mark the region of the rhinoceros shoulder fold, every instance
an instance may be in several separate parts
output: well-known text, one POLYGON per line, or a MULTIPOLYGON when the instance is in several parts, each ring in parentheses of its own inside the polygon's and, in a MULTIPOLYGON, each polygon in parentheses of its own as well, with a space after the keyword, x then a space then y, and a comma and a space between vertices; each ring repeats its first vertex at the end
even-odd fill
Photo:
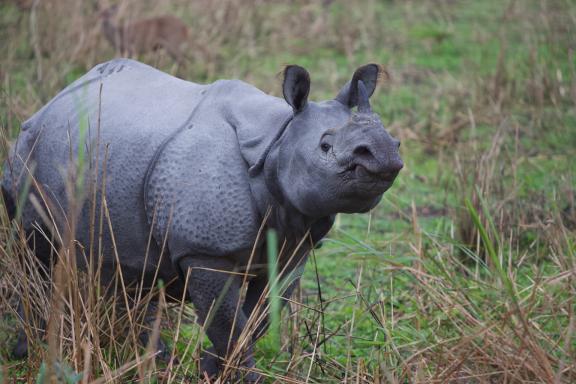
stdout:
POLYGON ((228 80, 225 85, 217 95, 211 95, 217 100, 221 107, 222 115, 235 132, 240 152, 249 169, 261 161, 280 132, 284 127, 286 122, 292 115, 292 109, 283 99, 269 95, 254 86, 238 80, 228 80))
POLYGON ((252 86, 237 80, 220 80, 208 86, 186 126, 167 142, 155 160, 146 188, 146 211, 157 242, 162 242, 165 237, 172 258, 197 253, 240 258, 249 254, 260 225, 260 215, 251 190, 248 172, 249 167, 256 163, 281 128, 283 122, 291 113, 291 109, 282 100, 269 95, 252 86))

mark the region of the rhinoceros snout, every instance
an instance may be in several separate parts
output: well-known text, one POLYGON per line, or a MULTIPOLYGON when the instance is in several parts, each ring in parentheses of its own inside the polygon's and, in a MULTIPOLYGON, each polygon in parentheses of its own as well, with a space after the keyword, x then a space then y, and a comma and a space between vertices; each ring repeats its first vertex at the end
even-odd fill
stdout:
POLYGON ((355 172, 357 177, 364 179, 372 178, 376 180, 392 182, 396 177, 404 165, 397 151, 399 144, 399 140, 394 140, 392 145, 378 146, 363 144, 357 145, 352 151, 352 164, 350 168, 355 172))
POLYGON ((369 181, 381 181, 391 183, 393 182, 403 167, 403 163, 401 159, 398 158, 390 161, 381 166, 374 166, 374 164, 367 164, 357 163, 351 168, 357 179, 369 181))

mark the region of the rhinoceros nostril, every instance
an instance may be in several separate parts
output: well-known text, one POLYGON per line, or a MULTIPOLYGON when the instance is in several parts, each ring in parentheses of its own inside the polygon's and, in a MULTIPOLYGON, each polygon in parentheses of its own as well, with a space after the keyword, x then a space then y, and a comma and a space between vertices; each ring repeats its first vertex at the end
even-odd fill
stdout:
POLYGON ((359 145, 361 146, 357 146, 354 150, 353 153, 355 156, 366 157, 373 157, 373 155, 371 151, 368 147, 364 145, 359 145))

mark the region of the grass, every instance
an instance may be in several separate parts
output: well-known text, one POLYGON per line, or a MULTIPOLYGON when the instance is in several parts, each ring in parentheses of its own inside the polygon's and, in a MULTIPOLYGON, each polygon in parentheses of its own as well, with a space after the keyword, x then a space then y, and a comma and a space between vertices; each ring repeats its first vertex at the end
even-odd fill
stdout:
MULTIPOLYGON (((574 52, 576 8, 570 1, 356 1, 277 3, 251 1, 242 7, 230 0, 190 2, 127 2, 123 17, 135 19, 153 14, 172 13, 181 16, 193 30, 193 61, 177 69, 164 52, 146 54, 140 59, 193 81, 208 82, 218 78, 241 78, 272 94, 280 95, 280 82, 275 76, 287 62, 303 65, 312 73, 311 99, 332 98, 358 65, 373 61, 384 64, 392 75, 372 100, 389 131, 402 140, 402 155, 406 165, 399 179, 374 211, 365 215, 341 215, 321 248, 313 252, 289 310, 282 313, 280 335, 267 335, 256 346, 257 367, 267 375, 267 382, 514 383, 534 382, 569 383, 576 381, 575 231, 576 227, 574 149, 576 145, 576 61, 574 52)), ((193 310, 186 306, 160 307, 164 339, 172 342, 181 364, 168 370, 131 341, 137 330, 120 331, 141 324, 136 310, 132 321, 110 311, 107 303, 92 302, 90 310, 68 311, 59 332, 69 338, 65 343, 33 341, 34 355, 25 361, 10 361, 9 352, 15 339, 14 290, 33 279, 15 271, 26 253, 19 239, 10 243, 10 222, 1 214, 2 257, 0 263, 0 368, 0 382, 34 382, 56 354, 69 374, 84 372, 83 382, 126 381, 136 378, 176 383, 182 374, 193 374, 200 346, 207 344, 201 328, 193 324, 193 310), (59 351, 50 353, 47 345, 58 345, 59 351), (86 325, 95 332, 85 337, 86 325)), ((32 11, 19 9, 10 1, 0 4, 1 83, 0 119, 5 138, 14 140, 23 122, 62 88, 95 64, 115 55, 99 32, 96 12, 82 2, 46 0, 32 11)), ((31 288, 30 297, 45 310, 54 304, 31 288)))

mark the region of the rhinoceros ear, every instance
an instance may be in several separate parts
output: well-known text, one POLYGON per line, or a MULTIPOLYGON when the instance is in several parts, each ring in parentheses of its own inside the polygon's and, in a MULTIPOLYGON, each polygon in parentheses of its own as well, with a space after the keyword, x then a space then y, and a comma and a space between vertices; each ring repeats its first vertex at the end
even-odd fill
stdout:
POLYGON ((376 64, 368 64, 358 68, 354 73, 351 81, 348 82, 340 91, 334 100, 336 100, 352 109, 359 104, 358 89, 358 81, 362 81, 369 97, 372 95, 375 89, 379 78, 382 74, 386 74, 383 68, 376 64))
POLYGON ((302 67, 295 65, 289 65, 284 69, 283 92, 284 97, 287 102, 293 109, 295 114, 301 111, 306 106, 310 88, 310 77, 307 71, 302 67))

